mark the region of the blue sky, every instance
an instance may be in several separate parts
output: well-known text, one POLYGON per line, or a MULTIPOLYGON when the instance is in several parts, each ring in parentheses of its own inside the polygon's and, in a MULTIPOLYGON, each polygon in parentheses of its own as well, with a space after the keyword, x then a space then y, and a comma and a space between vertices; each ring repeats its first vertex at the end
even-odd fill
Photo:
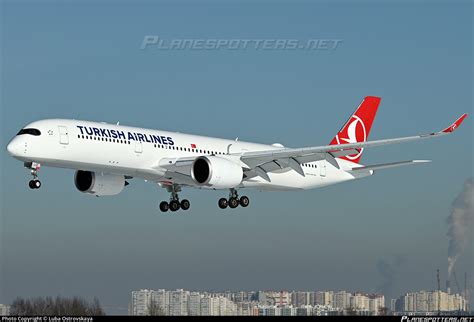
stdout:
MULTIPOLYGON (((417 134, 440 129, 465 112, 472 112, 472 2, 401 3, 391 2, 279 2, 271 5, 266 2, 179 2, 123 1, 114 5, 109 1, 33 2, 1 2, 1 73, 1 126, 3 146, 26 123, 42 118, 59 117, 115 122, 131 125, 267 143, 278 142, 291 147, 326 145, 365 95, 382 96, 382 103, 372 129, 371 139, 417 134), (150 48, 139 50, 145 35, 158 35, 163 38, 248 38, 343 39, 342 43, 335 51, 272 50, 166 51, 150 48)), ((158 211, 158 202, 169 197, 165 191, 136 179, 120 196, 93 199, 74 190, 72 170, 45 168, 41 169, 42 190, 30 191, 27 186, 28 172, 5 152, 1 154, 0 303, 9 302, 17 296, 50 295, 98 296, 110 313, 125 313, 131 290, 142 288, 229 289, 339 289, 376 291, 383 287, 387 297, 396 296, 407 290, 436 288, 436 268, 445 274, 447 253, 446 222, 451 203, 462 188, 463 181, 473 175, 472 116, 455 135, 436 140, 367 150, 362 160, 366 164, 412 159, 433 159, 433 164, 379 172, 371 178, 322 189, 296 193, 265 193, 249 190, 250 208, 221 212, 217 207, 217 199, 228 192, 185 191, 182 195, 191 200, 192 211, 166 216, 158 211), (384 280, 379 263, 388 263, 392 272, 384 280)), ((458 275, 473 271, 473 238, 457 266, 458 275)))

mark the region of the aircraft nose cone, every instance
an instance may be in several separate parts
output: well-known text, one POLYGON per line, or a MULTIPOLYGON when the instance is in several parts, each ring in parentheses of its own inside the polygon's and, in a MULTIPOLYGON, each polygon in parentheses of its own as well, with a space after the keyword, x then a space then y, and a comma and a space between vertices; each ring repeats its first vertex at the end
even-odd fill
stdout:
POLYGON ((21 150, 21 146, 19 141, 14 139, 7 145, 7 150, 10 155, 15 156, 19 155, 21 150))

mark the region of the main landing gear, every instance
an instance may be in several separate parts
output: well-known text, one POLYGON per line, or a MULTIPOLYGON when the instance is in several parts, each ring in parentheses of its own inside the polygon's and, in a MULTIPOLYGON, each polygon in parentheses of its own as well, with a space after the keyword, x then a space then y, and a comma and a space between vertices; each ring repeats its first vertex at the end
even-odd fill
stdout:
POLYGON ((38 178, 38 170, 39 172, 41 166, 39 163, 33 162, 25 162, 24 165, 26 168, 30 169, 30 172, 33 177, 33 179, 29 181, 29 187, 32 189, 39 189, 41 186, 41 182, 38 178))
POLYGON ((180 209, 184 210, 188 210, 190 207, 190 203, 188 199, 179 200, 178 192, 182 190, 181 189, 178 185, 174 185, 167 187, 167 191, 171 193, 170 202, 162 201, 159 206, 159 207, 162 212, 166 212, 169 210, 173 212, 174 212, 180 209))
POLYGON ((223 198, 219 199, 218 204, 219 208, 224 209, 228 207, 233 208, 235 208, 239 206, 246 207, 249 205, 249 199, 247 196, 243 196, 239 198, 236 190, 234 189, 230 189, 229 199, 223 198))

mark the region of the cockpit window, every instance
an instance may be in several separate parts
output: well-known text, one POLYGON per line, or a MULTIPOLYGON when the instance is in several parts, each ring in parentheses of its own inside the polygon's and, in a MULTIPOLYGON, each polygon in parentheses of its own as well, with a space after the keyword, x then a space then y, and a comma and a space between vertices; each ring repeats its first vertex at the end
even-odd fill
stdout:
POLYGON ((17 135, 30 134, 28 135, 40 136, 41 134, 41 133, 38 129, 30 128, 25 128, 20 130, 17 135))

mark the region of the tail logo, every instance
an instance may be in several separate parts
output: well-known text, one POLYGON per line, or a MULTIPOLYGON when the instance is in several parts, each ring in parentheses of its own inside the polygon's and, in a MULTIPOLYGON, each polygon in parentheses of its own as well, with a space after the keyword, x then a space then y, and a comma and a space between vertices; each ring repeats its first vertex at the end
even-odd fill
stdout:
MULTIPOLYGON (((366 127, 362 119, 356 115, 353 115, 347 126, 343 130, 337 134, 336 139, 338 144, 351 144, 361 142, 366 142, 367 138, 367 134, 366 127)), ((351 155, 347 155, 346 158, 352 160, 357 160, 361 155, 363 151, 363 148, 361 148, 358 154, 351 155)))

